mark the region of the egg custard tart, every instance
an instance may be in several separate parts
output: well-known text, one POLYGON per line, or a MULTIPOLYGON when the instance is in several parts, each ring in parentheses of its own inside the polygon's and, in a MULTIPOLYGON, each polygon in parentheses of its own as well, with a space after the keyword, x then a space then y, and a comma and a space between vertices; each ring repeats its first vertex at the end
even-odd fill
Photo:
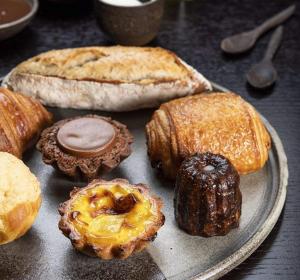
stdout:
POLYGON ((59 210, 61 217, 59 227, 63 234, 71 240, 73 246, 80 251, 91 256, 96 256, 102 259, 111 259, 116 258, 123 259, 128 257, 133 253, 143 250, 149 242, 154 240, 159 229, 164 223, 165 217, 161 211, 162 205, 161 199, 150 194, 147 186, 142 184, 132 185, 126 180, 120 179, 116 179, 111 181, 99 180, 95 180, 82 189, 76 188, 70 193, 71 198, 60 205, 59 210))

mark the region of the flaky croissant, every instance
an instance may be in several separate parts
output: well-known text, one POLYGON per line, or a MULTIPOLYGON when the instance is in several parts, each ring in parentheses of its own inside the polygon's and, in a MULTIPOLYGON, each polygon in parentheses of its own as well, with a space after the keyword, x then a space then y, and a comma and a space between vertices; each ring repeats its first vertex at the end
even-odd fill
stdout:
POLYGON ((164 174, 167 178, 174 179, 181 163, 186 156, 191 155, 197 152, 210 152, 223 155, 231 161, 240 174, 247 174, 258 170, 263 167, 268 158, 268 153, 271 143, 270 137, 256 110, 239 96, 232 93, 211 93, 186 97, 178 99, 165 103, 153 114, 152 119, 146 126, 146 131, 148 151, 152 166, 161 169, 164 174))
POLYGON ((0 151, 7 152, 12 154, 20 158, 22 157, 22 153, 31 145, 34 140, 37 140, 40 131, 52 122, 52 114, 47 111, 40 103, 40 102, 29 97, 27 97, 19 93, 16 93, 4 88, 0 88, 0 151))

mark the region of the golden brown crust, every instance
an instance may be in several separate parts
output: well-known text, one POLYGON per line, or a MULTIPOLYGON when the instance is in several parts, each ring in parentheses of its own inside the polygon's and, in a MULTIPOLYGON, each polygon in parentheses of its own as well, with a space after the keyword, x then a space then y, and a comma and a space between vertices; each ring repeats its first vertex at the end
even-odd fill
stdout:
POLYGON ((37 99, 45 105, 66 108, 89 109, 105 111, 128 111, 159 106, 163 102, 176 98, 211 90, 213 85, 197 71, 170 51, 161 48, 113 46, 111 47, 89 47, 48 51, 32 58, 22 63, 12 70, 4 79, 3 85, 37 99))
POLYGON ((232 93, 211 93, 181 98, 164 104, 154 113, 152 119, 146 126, 146 131, 148 148, 148 152, 153 166, 160 166, 166 176, 174 180, 180 164, 184 158, 197 152, 210 152, 220 154, 230 159, 233 164, 240 174, 245 174, 256 171, 264 165, 268 158, 268 153, 271 143, 270 137, 257 112, 253 107, 239 96, 232 93))
POLYGON ((0 231, 0 244, 5 244, 14 240, 24 235, 31 227, 38 213, 39 209, 41 205, 41 195, 35 201, 31 202, 21 203, 15 206, 12 210, 1 217, 2 222, 5 226, 5 231, 0 231))
POLYGON ((83 189, 75 188, 70 194, 71 199, 59 205, 59 212, 61 216, 61 219, 59 223, 59 228, 63 233, 67 237, 71 240, 73 246, 80 251, 91 256, 96 256, 102 259, 113 259, 111 258, 125 259, 135 252, 138 252, 144 249, 149 243, 155 239, 157 231, 164 223, 165 218, 161 211, 162 206, 162 202, 160 198, 150 195, 148 187, 142 184, 131 185, 127 180, 121 179, 115 179, 111 181, 107 181, 99 179, 92 182, 83 189), (155 218, 147 227, 143 233, 127 242, 122 244, 112 244, 100 245, 89 243, 86 237, 79 233, 72 222, 70 216, 72 202, 76 199, 77 195, 100 184, 118 184, 124 187, 124 185, 133 189, 137 189, 141 194, 149 200, 156 210, 155 211, 155 218))
POLYGON ((116 84, 123 83, 150 84, 165 83, 179 80, 186 81, 193 78, 191 72, 180 60, 175 54, 162 48, 140 47, 130 47, 114 46, 112 47, 90 47, 70 49, 55 50, 40 54, 20 64, 15 70, 15 74, 32 74, 53 77, 58 77, 63 79, 74 80, 101 82, 116 84))
POLYGON ((32 225, 38 213, 41 203, 41 194, 39 182, 24 163, 11 154, 4 152, 0 152, 0 232, 0 244, 4 244, 12 241, 24 235, 32 225))
POLYGON ((25 149, 28 148, 33 140, 37 138, 41 130, 52 122, 52 115, 37 101, 31 98, 24 96, 21 94, 12 92, 4 88, 0 88, 0 112, 1 110, 0 119, 0 151, 5 151, 11 153, 20 158, 25 149))

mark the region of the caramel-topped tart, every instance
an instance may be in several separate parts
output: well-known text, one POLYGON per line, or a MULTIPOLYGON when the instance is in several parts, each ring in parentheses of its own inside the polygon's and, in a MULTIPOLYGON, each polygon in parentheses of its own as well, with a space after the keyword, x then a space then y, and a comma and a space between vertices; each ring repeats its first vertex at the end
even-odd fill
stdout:
POLYGON ((52 126, 42 132, 41 137, 37 145, 37 149, 42 153, 44 162, 51 165, 65 174, 71 177, 79 179, 84 179, 90 181, 109 172, 119 165, 121 161, 128 157, 131 152, 130 145, 133 141, 133 137, 125 125, 110 118, 96 115, 86 115, 65 119, 57 122, 52 126))
POLYGON ((64 124, 58 131, 57 136, 58 143, 62 149, 71 154, 76 156, 85 157, 89 157, 102 154, 110 148, 114 143, 116 136, 116 132, 113 126, 108 122, 102 119, 93 118, 89 117, 84 117, 75 119, 64 124))

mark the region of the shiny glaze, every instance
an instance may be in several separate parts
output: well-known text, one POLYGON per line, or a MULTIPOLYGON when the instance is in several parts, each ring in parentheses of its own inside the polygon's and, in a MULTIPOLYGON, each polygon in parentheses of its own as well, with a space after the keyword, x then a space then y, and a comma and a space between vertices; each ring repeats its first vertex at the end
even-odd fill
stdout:
POLYGON ((57 136, 58 143, 62 149, 71 154, 80 157, 88 157, 102 154, 113 144, 116 136, 115 128, 109 123, 104 120, 95 118, 84 117, 72 120, 64 124, 58 131, 57 136))
POLYGON ((242 196, 239 188, 240 178, 238 173, 229 160, 222 156, 210 153, 205 153, 192 156, 183 161, 178 173, 176 182, 174 206, 175 208, 175 217, 179 227, 192 235, 200 235, 206 237, 221 235, 225 235, 232 229, 238 227, 241 211, 242 196))

